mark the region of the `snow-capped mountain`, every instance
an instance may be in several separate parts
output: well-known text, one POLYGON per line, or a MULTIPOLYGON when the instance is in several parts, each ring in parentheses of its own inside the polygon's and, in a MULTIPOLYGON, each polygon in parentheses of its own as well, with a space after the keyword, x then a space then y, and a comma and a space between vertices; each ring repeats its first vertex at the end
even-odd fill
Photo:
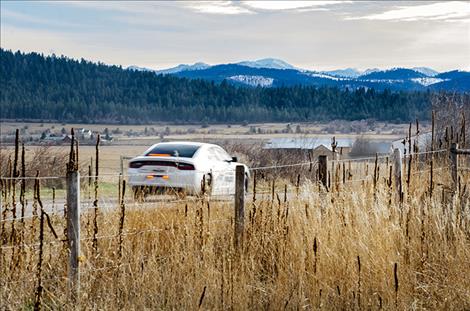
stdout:
POLYGON ((342 69, 327 71, 322 71, 322 73, 336 77, 351 78, 355 78, 359 77, 362 73, 362 72, 354 68, 345 68, 347 69, 342 69))
POLYGON ((322 78, 338 81, 343 80, 349 80, 350 78, 338 75, 328 74, 324 72, 316 72, 306 71, 305 74, 311 77, 322 78))
POLYGON ((189 70, 201 70, 209 68, 211 66, 205 63, 201 62, 197 62, 197 63, 191 65, 185 64, 181 64, 175 67, 169 68, 170 69, 156 70, 155 72, 159 74, 171 74, 189 70))
POLYGON ((359 79, 364 80, 381 80, 379 79, 388 80, 400 80, 416 78, 422 78, 427 76, 420 72, 411 69, 401 68, 394 68, 388 70, 376 71, 359 76, 359 79))
POLYGON ((439 74, 439 72, 431 68, 427 67, 413 67, 412 69, 415 71, 422 73, 425 75, 429 77, 433 77, 439 74))
POLYGON ((143 67, 134 66, 130 66, 127 68, 128 70, 143 71, 147 71, 154 72, 158 74, 173 74, 184 71, 189 70, 200 70, 205 69, 210 67, 211 66, 202 62, 198 62, 196 63, 191 65, 185 64, 181 64, 177 66, 170 68, 161 70, 157 70, 143 67))
POLYGON ((447 81, 450 79, 445 79, 429 77, 425 77, 421 78, 412 78, 411 80, 414 82, 416 82, 424 86, 427 86, 445 81, 447 81))
MULTIPOLYGON (((151 70, 158 74, 171 74, 182 77, 210 80, 219 83, 226 81, 236 85, 270 87, 301 85, 322 86, 336 86, 340 88, 356 89, 361 87, 368 88, 397 90, 423 90, 428 89, 443 90, 470 91, 470 73, 458 70, 445 73, 440 73, 428 67, 402 68, 395 68, 384 70, 376 68, 368 69, 362 72, 358 69, 350 68, 326 71, 317 71, 300 69, 282 60, 273 58, 267 58, 253 61, 242 61, 237 63, 216 65, 210 65, 203 63, 198 63, 191 65, 182 64, 172 68, 161 70, 151 70)), ((129 68, 135 70, 150 70, 134 66, 129 68)))
POLYGON ((256 87, 256 86, 267 87, 271 87, 273 83, 274 79, 272 78, 268 78, 263 76, 243 75, 238 75, 234 76, 231 76, 226 79, 234 81, 244 84, 256 87))
POLYGON ((295 67, 284 61, 279 59, 271 58, 266 58, 262 59, 253 61, 244 61, 236 63, 238 65, 250 67, 255 68, 259 68, 280 69, 296 69, 295 67))
POLYGON ((377 68, 370 68, 372 69, 367 69, 360 75, 364 75, 372 73, 379 71, 381 71, 381 69, 377 68))

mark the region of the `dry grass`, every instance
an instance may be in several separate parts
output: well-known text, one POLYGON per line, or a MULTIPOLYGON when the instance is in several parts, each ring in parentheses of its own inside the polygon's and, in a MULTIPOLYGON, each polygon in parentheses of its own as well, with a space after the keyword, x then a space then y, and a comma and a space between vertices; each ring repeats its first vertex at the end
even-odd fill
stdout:
MULTIPOLYGON (((291 194, 287 202, 265 196, 247 204, 244 241, 241 249, 235 249, 233 242, 233 202, 211 200, 207 202, 155 203, 154 208, 145 208, 133 203, 127 203, 123 233, 123 257, 119 257, 120 210, 99 214, 98 251, 92 249, 91 213, 82 215, 82 248, 80 309, 276 309, 422 309, 461 310, 470 308, 470 221, 468 185, 453 197, 448 193, 449 177, 447 171, 442 171, 435 177, 436 187, 432 200, 427 193, 427 174, 414 175, 411 189, 406 189, 405 201, 402 205, 389 200, 393 191, 381 177, 376 193, 371 182, 353 182, 338 185, 338 191, 327 192, 307 180, 303 182, 300 195, 291 194)), ((16 236, 11 240, 11 223, 3 228, 0 261, 0 309, 30 309, 34 303, 37 280, 38 245, 8 248, 9 245, 38 243, 39 229, 38 218, 21 223, 16 221, 16 236)), ((60 238, 55 239, 46 225, 42 278, 44 289, 42 305, 45 309, 69 309, 76 305, 67 298, 67 251, 62 243, 64 220, 57 216, 51 221, 60 238)), ((469 173, 461 172, 461 184, 470 184, 469 173)), ((269 188, 269 181, 259 180, 259 188, 269 188)))
MULTIPOLYGON (((158 123, 143 125, 101 124, 46 123, 32 122, 10 122, 6 120, 2 123, 2 136, 14 135, 15 130, 22 127, 27 133, 34 134, 39 134, 48 128, 54 132, 59 132, 63 128, 70 130, 70 128, 85 128, 102 133, 106 127, 111 131, 117 128, 124 132, 131 131, 144 133, 146 127, 149 131, 152 127, 157 133, 164 132, 168 126, 170 129, 170 135, 164 135, 173 139, 199 139, 210 138, 223 139, 224 137, 228 139, 238 138, 242 135, 247 134, 251 126, 264 131, 272 131, 271 135, 278 136, 274 132, 284 130, 289 122, 277 123, 252 123, 244 125, 240 124, 210 124, 209 127, 202 127, 201 124, 183 125, 164 123, 158 123)), ((352 125, 367 122, 365 121, 356 121, 336 120, 338 121, 323 122, 289 123, 293 131, 298 124, 302 130, 317 135, 326 134, 329 138, 333 133, 326 133, 325 129, 334 122, 337 130, 340 125, 348 128, 352 125)), ((402 123, 398 124, 387 122, 375 121, 373 130, 363 127, 363 134, 376 136, 381 134, 386 136, 380 138, 387 138, 391 135, 394 137, 405 134, 409 124, 402 123)), ((341 136, 348 137, 357 135, 356 131, 352 131, 336 132, 337 136, 341 136)), ((429 129, 429 125, 426 121, 423 125, 429 129)), ((130 140, 135 139, 135 137, 127 139, 130 140)), ((266 138, 265 134, 260 136, 266 138)), ((154 138, 159 138, 156 134, 154 138)))

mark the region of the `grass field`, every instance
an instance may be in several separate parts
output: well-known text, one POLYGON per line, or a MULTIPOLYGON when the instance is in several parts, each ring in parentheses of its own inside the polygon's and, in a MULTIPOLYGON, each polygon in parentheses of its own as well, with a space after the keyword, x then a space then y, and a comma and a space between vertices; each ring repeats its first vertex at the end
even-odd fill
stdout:
MULTIPOLYGON (((81 124, 37 123, 2 122, 1 129, 2 148, 8 151, 13 150, 14 134, 16 129, 21 129, 24 133, 20 135, 26 140, 26 156, 32 155, 44 144, 39 139, 42 132, 46 130, 59 134, 63 127, 68 131, 72 128, 86 128, 98 133, 103 133, 106 127, 111 131, 119 128, 121 133, 113 135, 114 141, 103 143, 100 147, 100 160, 101 172, 105 174, 120 172, 120 156, 131 157, 139 155, 153 144, 161 141, 182 140, 208 142, 226 144, 254 144, 258 146, 272 138, 283 137, 301 138, 306 137, 330 138, 334 137, 339 138, 343 137, 352 138, 363 137, 370 140, 390 141, 405 136, 409 128, 409 124, 389 124, 381 122, 373 122, 373 130, 363 121, 348 122, 344 121, 336 121, 333 126, 329 123, 296 123, 290 124, 291 132, 286 131, 287 123, 269 123, 244 125, 236 124, 230 126, 224 125, 210 125, 207 129, 197 125, 177 125, 165 124, 143 125, 81 124), (168 133, 162 136, 158 134, 164 132, 167 127, 170 129, 168 133), (301 128, 302 133, 295 133, 297 125, 301 128), (256 133, 250 132, 250 128, 255 129, 256 133), (31 136, 32 141, 28 141, 27 136, 31 136), (357 133, 351 130, 357 128, 357 133), (327 126, 332 129, 326 131, 327 126), (340 133, 339 128, 344 128, 340 133)), ((80 148, 80 154, 83 164, 86 168, 91 158, 95 156, 94 141, 85 141, 80 148)), ((68 152, 68 146, 53 146, 49 148, 55 153, 68 152)), ((430 125, 422 123, 421 130, 426 131, 430 125)))
MULTIPOLYGON (((128 188, 122 197, 123 185, 118 185, 119 156, 140 154, 148 146, 104 145, 100 147, 100 178, 96 218, 91 203, 94 198, 94 189, 83 180, 82 189, 81 244, 80 265, 81 287, 77 302, 70 299, 68 280, 68 253, 63 206, 52 206, 57 213, 51 212, 51 187, 41 181, 40 198, 32 195, 32 180, 28 187, 27 202, 21 201, 18 183, 2 183, 2 213, 0 249, 0 310, 32 309, 38 305, 45 309, 180 309, 351 310, 404 310, 465 310, 470 308, 470 174, 468 156, 461 156, 458 186, 453 190, 447 151, 441 151, 433 157, 433 167, 429 166, 430 156, 414 157, 407 176, 408 161, 404 161, 402 203, 398 198, 394 178, 389 175, 391 162, 383 158, 374 169, 374 161, 329 165, 329 189, 317 183, 316 168, 265 169, 257 172, 256 192, 252 180, 247 198, 242 242, 236 246, 234 242, 234 215, 233 198, 199 197, 172 197, 151 198, 144 202, 134 201, 128 188), (39 212, 23 219, 10 220, 18 215, 23 203, 39 212), (41 224, 39 198, 50 218, 41 224), (429 191, 431 170, 434 174, 432 197, 429 191), (300 173, 300 184, 295 181, 300 173)), ((80 160, 84 169, 94 156, 95 146, 80 146, 80 160)), ((44 151, 44 156, 67 154, 68 147, 52 147, 44 151)), ((27 161, 42 162, 32 155, 42 147, 27 145, 27 161)), ((55 205, 63 205, 65 194, 64 189, 57 189, 55 205)), ((264 158, 264 154, 258 151, 246 155, 264 158)), ((249 158, 251 164, 260 159, 249 158)))
MULTIPOLYGON (((68 131, 72 128, 86 128, 102 134, 107 127, 110 133, 119 129, 119 133, 111 134, 119 141, 124 141, 124 144, 139 144, 139 139, 153 139, 160 138, 160 134, 164 133, 165 139, 195 139, 199 140, 212 139, 268 139, 273 137, 298 136, 323 136, 330 137, 334 134, 338 137, 348 137, 362 135, 377 139, 393 139, 401 137, 407 133, 409 124, 397 124, 374 121, 335 121, 324 123, 319 122, 309 123, 272 123, 236 124, 228 125, 224 124, 190 125, 160 124, 138 125, 93 124, 37 123, 11 122, 3 121, 1 127, 3 137, 14 135, 15 129, 22 129, 24 135, 31 135, 37 138, 43 132, 48 130, 54 133, 59 133, 63 127, 68 131), (298 125, 300 132, 296 133, 298 125)), ((422 132, 430 129, 430 125, 426 122, 421 125, 422 132)))
MULTIPOLYGON (((438 190, 431 200, 426 194, 427 174, 416 176, 411 188, 406 190, 404 204, 389 200, 393 190, 381 181, 375 191, 372 182, 354 182, 339 186, 338 190, 327 192, 307 181, 303 182, 299 195, 284 201, 280 192, 281 199, 259 198, 247 205, 243 245, 235 248, 233 240, 233 206, 230 201, 192 200, 151 209, 129 203, 123 215, 122 209, 98 214, 97 248, 93 248, 93 214, 82 214, 82 239, 80 309, 232 309, 236 310, 257 309, 335 309, 408 309, 463 310, 470 308, 470 236, 469 193, 461 192, 452 200, 438 190)), ((37 260, 43 259, 40 275, 42 290, 41 303, 44 309, 68 309, 75 305, 67 296, 67 251, 62 241, 64 221, 61 216, 52 217, 52 224, 59 236, 55 239, 46 224, 41 248, 39 218, 16 223, 17 243, 31 246, 11 248, 11 223, 2 230, 0 305, 2 309, 30 309, 35 303, 39 277, 37 260)), ((448 172, 435 178, 436 184, 448 184, 448 172)), ((463 181, 469 182, 468 175, 461 175, 463 181)), ((265 181, 259 180, 260 188, 265 181)))

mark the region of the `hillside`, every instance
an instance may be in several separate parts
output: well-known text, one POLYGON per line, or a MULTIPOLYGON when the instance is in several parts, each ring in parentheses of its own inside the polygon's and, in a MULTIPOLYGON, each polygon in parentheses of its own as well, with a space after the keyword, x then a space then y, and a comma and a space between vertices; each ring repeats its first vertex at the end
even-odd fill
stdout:
MULTIPOLYGON (((253 122, 327 121, 334 119, 346 119, 351 120, 372 118, 380 120, 407 121, 417 118, 426 120, 429 116, 431 92, 395 92, 361 88, 346 88, 291 85, 274 88, 252 88, 240 87, 231 84, 221 77, 216 82, 176 77, 172 75, 157 75, 153 72, 126 70, 116 66, 108 66, 101 63, 96 64, 83 59, 79 61, 63 57, 45 57, 36 53, 25 53, 0 50, 0 81, 1 87, 0 102, 2 119, 47 120, 85 122, 146 123, 159 121, 185 123, 229 123, 246 121, 253 122)), ((245 68, 247 75, 252 75, 257 68, 235 65, 245 68)), ((296 76, 296 71, 288 69, 283 71, 296 76)), ((222 72, 229 69, 222 66, 218 69, 222 72)), ((279 70, 273 69, 261 69, 267 72, 279 70)), ((207 69, 197 71, 204 73, 207 69)), ((183 71, 185 75, 191 71, 183 71)))
POLYGON ((428 77, 424 74, 410 69, 397 68, 399 69, 395 69, 383 71, 378 71, 370 73, 360 76, 360 79, 367 80, 375 79, 378 80, 382 80, 386 79, 391 80, 400 80, 417 78, 421 78, 428 77))
POLYGON ((367 72, 361 75, 351 70, 341 70, 325 72, 321 72, 292 69, 267 68, 247 66, 239 64, 225 64, 212 66, 201 69, 171 72, 173 75, 195 79, 201 79, 219 82, 225 79, 233 84, 249 86, 277 87, 284 86, 300 85, 321 87, 326 86, 333 86, 343 89, 373 88, 377 90, 408 91, 426 91, 430 89, 444 91, 470 92, 470 72, 453 71, 436 75, 427 75, 420 71, 411 69, 399 68, 387 70, 378 70, 367 72))
POLYGON ((233 85, 257 87, 274 87, 298 85, 311 86, 335 86, 341 89, 373 88, 377 90, 408 91, 423 91, 432 90, 456 92, 470 92, 470 73, 456 70, 440 73, 428 67, 398 68, 383 70, 375 68, 362 71, 351 68, 323 71, 309 70, 298 68, 280 59, 267 58, 254 61, 243 61, 235 63, 210 65, 201 62, 190 65, 182 64, 172 68, 160 70, 131 66, 127 69, 153 72, 159 74, 170 74, 181 77, 219 82, 226 80, 233 85))

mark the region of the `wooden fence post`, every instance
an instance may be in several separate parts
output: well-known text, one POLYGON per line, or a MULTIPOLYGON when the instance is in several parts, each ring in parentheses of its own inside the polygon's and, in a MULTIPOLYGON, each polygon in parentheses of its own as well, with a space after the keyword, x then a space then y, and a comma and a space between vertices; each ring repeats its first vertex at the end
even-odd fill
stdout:
POLYGON ((458 183, 458 152, 457 154, 458 145, 457 143, 453 143, 451 144, 450 153, 450 162, 451 168, 452 186, 451 188, 454 193, 456 192, 458 183))
POLYGON ((257 175, 256 170, 253 175, 253 200, 252 198, 253 204, 256 200, 256 193, 257 179, 257 175))
POLYGON ((79 261, 80 251, 80 173, 77 171, 69 171, 66 176, 67 196, 67 234, 70 252, 69 263, 69 286, 71 293, 72 300, 76 301, 79 295, 80 287, 79 261))
POLYGON ((402 167, 401 154, 400 149, 396 148, 397 149, 394 149, 393 157, 394 165, 394 171, 395 189, 396 193, 397 201, 401 203, 403 198, 402 187, 402 167))
POLYGON ((432 117, 431 134, 431 139, 430 158, 430 173, 429 190, 429 194, 432 199, 433 189, 433 173, 434 167, 433 169, 434 151, 435 131, 435 113, 433 109, 432 113, 432 117))
POLYGON ((319 171, 319 179, 325 188, 327 188, 327 175, 328 177, 327 168, 327 156, 325 155, 321 155, 318 157, 319 171))
POLYGON ((123 176, 124 174, 124 158, 121 154, 120 159, 120 172, 123 176))
POLYGON ((242 239, 244 227, 245 201, 245 167, 242 165, 237 165, 236 168, 235 193, 235 227, 235 247, 238 247, 240 244, 242 239))

